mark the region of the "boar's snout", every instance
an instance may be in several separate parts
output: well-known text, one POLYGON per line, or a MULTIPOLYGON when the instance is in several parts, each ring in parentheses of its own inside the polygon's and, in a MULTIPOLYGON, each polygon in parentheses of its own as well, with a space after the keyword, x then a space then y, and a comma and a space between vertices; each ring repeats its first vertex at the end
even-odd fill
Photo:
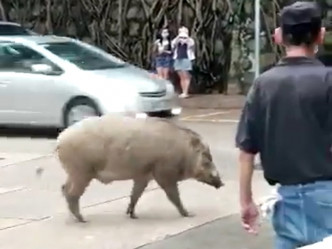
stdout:
POLYGON ((220 187, 224 186, 224 184, 221 179, 219 173, 218 174, 217 170, 213 170, 209 178, 210 185, 216 188, 217 189, 222 188, 220 187))
POLYGON ((218 189, 224 186, 224 184, 221 180, 220 177, 219 179, 216 179, 212 181, 212 186, 213 186, 217 189, 218 189))

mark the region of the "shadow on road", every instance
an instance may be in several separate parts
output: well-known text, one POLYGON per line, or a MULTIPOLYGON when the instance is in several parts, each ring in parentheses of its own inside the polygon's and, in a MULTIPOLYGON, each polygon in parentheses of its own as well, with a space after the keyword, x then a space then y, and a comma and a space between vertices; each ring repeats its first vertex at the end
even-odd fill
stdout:
POLYGON ((53 128, 30 128, 32 127, 26 128, 14 128, 4 127, 0 127, 0 137, 21 137, 40 138, 55 138, 59 135, 60 130, 53 128))

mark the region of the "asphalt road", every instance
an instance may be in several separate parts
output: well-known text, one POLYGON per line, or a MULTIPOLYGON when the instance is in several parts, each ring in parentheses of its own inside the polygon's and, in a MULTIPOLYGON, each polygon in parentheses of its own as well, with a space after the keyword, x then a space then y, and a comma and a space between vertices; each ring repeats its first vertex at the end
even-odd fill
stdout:
MULTIPOLYGON (((181 185, 182 198, 185 205, 195 213, 195 217, 186 219, 179 217, 174 209, 156 187, 152 186, 145 194, 137 211, 141 219, 135 222, 125 217, 123 213, 127 204, 130 187, 127 183, 114 184, 113 188, 93 184, 87 195, 82 201, 83 210, 91 224, 84 227, 69 220, 65 205, 59 192, 59 187, 63 180, 63 174, 54 159, 49 155, 54 149, 56 135, 55 131, 35 129, 23 130, 0 129, 0 170, 2 174, 0 181, 0 248, 10 249, 27 248, 32 249, 51 248, 86 248, 131 249, 135 248, 154 249, 196 249, 200 248, 265 249, 272 248, 272 234, 269 224, 264 222, 258 237, 248 235, 241 229, 238 212, 236 151, 234 147, 234 135, 239 114, 238 110, 223 111, 219 110, 185 110, 179 121, 200 133, 210 145, 214 160, 226 184, 225 188, 218 193, 207 187, 194 182, 185 183, 181 185), (48 171, 44 179, 39 182, 34 178, 32 172, 39 165, 46 165, 48 171), (51 246, 50 241, 56 242, 56 246, 51 246), (20 238, 14 242, 12 238, 20 238)), ((257 199, 270 191, 262 177, 261 172, 257 170, 254 182, 254 187, 257 199)))

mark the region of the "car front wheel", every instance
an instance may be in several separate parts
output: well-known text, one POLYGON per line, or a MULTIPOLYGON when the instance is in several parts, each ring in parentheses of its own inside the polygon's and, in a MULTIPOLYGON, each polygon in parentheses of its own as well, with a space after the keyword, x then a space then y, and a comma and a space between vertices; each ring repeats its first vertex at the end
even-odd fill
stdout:
POLYGON ((86 118, 95 116, 99 116, 101 115, 99 111, 97 106, 93 103, 93 101, 86 99, 81 99, 76 101, 75 101, 67 107, 67 108, 64 115, 64 124, 65 128, 70 126, 86 118))

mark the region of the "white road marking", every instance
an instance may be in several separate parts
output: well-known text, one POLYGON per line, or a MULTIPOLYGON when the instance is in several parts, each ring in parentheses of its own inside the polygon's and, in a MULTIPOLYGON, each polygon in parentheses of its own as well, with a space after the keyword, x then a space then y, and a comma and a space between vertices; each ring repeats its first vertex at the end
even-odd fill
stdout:
POLYGON ((225 114, 232 113, 229 111, 221 111, 217 112, 204 114, 198 114, 186 116, 181 119, 183 120, 195 118, 200 118, 212 116, 216 115, 225 114))
POLYGON ((205 122, 222 123, 238 123, 239 121, 239 120, 223 119, 181 119, 181 121, 190 122, 205 122))
POLYGON ((26 190, 26 187, 20 186, 16 186, 18 187, 6 188, 1 187, 0 190, 0 195, 9 193, 16 192, 24 190, 26 190))
POLYGON ((37 160, 39 159, 48 157, 53 156, 53 153, 48 154, 44 154, 26 153, 0 153, 0 157, 5 159, 0 161, 0 169, 10 166, 29 161, 37 160))

